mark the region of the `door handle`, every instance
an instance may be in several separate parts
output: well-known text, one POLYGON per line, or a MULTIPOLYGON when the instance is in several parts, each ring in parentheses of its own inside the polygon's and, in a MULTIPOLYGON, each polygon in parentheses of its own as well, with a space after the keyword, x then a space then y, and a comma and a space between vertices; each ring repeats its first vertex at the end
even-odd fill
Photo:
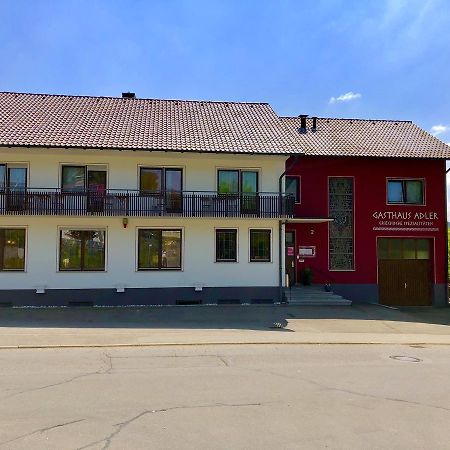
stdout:
POLYGON ((294 261, 291 262, 291 267, 294 268, 294 261))
POLYGON ((407 284, 405 281, 404 286, 405 290, 407 288, 407 284))

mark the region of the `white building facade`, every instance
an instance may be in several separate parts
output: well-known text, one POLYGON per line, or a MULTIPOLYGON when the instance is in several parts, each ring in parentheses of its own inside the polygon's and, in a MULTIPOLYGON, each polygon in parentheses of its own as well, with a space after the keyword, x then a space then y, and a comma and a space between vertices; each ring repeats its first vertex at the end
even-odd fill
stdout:
POLYGON ((134 99, 1 94, 4 114, 0 134, 0 301, 4 304, 42 306, 61 305, 119 305, 249 303, 271 303, 281 300, 282 269, 280 220, 293 214, 293 199, 278 189, 291 147, 290 138, 268 105, 161 101, 134 99), (24 124, 14 117, 30 117, 24 124), (256 123, 266 131, 255 130, 256 123))

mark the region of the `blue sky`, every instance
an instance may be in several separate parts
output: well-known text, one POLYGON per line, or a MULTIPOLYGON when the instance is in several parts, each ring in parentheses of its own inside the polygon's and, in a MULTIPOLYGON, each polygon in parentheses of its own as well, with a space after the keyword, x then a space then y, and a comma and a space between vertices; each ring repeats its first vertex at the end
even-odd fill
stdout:
POLYGON ((220 0, 89 0, 0 0, 3 21, 0 30, 0 90, 9 91, 119 96, 122 91, 134 91, 140 97, 270 102, 279 115, 297 115, 301 113, 323 116, 410 119, 446 142, 450 142, 450 2, 446 0, 220 0))

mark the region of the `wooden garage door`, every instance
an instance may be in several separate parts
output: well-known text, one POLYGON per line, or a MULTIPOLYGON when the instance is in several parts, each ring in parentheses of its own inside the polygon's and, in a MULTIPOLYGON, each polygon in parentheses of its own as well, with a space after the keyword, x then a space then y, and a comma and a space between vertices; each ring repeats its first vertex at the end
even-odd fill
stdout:
POLYGON ((378 270, 379 298, 381 304, 393 306, 426 306, 431 305, 431 283, 432 275, 430 251, 431 250, 430 241, 426 239, 412 239, 380 238, 378 241, 378 270))

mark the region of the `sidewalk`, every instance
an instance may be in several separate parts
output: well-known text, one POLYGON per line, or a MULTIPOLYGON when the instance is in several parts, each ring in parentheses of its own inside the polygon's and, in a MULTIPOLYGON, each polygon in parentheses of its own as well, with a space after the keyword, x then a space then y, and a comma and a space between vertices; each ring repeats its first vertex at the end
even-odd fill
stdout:
POLYGON ((195 345, 246 344, 401 344, 418 345, 423 344, 450 345, 450 308, 420 308, 396 310, 374 305, 356 305, 349 307, 312 307, 281 305, 259 306, 209 306, 142 308, 98 308, 0 309, 0 348, 93 347, 127 346, 195 345))

